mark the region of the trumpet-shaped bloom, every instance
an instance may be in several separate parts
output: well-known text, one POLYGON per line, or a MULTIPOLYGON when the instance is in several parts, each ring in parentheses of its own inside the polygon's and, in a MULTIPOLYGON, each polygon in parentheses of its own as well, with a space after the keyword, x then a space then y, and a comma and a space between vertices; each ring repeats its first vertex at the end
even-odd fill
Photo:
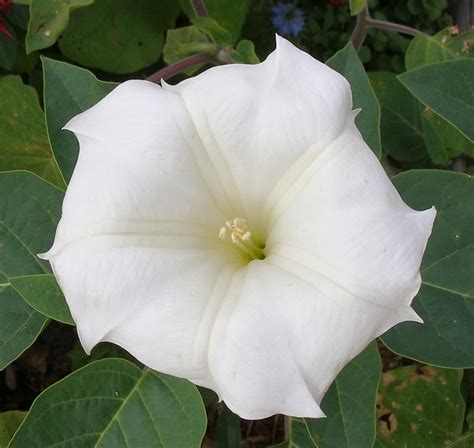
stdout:
POLYGON ((262 64, 218 66, 177 85, 161 87, 145 81, 126 81, 92 108, 72 119, 65 128, 75 133, 80 143, 79 159, 67 191, 53 247, 45 256, 50 262, 70 308, 82 345, 88 353, 99 341, 109 341, 122 346, 147 366, 213 389, 236 414, 252 420, 278 413, 309 417, 323 417, 319 402, 339 371, 373 339, 403 320, 421 321, 409 305, 420 287, 419 267, 435 215, 434 209, 418 213, 405 205, 354 124, 350 86, 342 76, 279 37, 276 50, 262 64))

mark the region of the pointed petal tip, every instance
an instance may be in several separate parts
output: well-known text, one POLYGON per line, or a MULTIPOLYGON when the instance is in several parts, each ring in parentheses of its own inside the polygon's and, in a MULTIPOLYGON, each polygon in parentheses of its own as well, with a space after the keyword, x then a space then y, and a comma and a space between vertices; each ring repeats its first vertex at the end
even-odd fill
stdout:
POLYGON ((406 320, 416 322, 422 324, 424 324, 424 322, 422 318, 418 315, 414 309, 410 307, 409 310, 408 315, 406 320))
POLYGON ((105 336, 106 332, 101 336, 94 335, 94 332, 90 328, 86 330, 83 329, 83 326, 76 322, 77 327, 77 332, 80 343, 83 348, 85 353, 89 356, 92 350, 98 343, 102 341, 104 336, 105 336))
POLYGON ((43 260, 48 261, 50 258, 50 252, 52 251, 48 251, 44 253, 41 253, 37 254, 37 257, 43 260))

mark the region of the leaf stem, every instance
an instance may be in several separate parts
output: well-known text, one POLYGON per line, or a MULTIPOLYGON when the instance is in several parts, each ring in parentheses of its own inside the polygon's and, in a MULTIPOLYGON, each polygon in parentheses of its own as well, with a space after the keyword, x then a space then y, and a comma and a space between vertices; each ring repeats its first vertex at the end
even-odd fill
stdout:
POLYGON ((155 83, 159 83, 163 79, 167 79, 192 67, 201 64, 216 63, 215 57, 213 55, 206 53, 202 53, 194 55, 185 58, 180 61, 170 65, 158 71, 145 79, 155 83))
POLYGON ((203 0, 190 0, 190 4, 191 4, 193 10, 197 17, 208 17, 208 13, 207 9, 203 0))
POLYGON ((412 27, 392 22, 374 19, 370 17, 367 5, 366 5, 357 18, 357 22, 352 34, 351 40, 356 50, 359 50, 365 39, 368 28, 376 28, 388 30, 410 35, 415 36, 422 32, 412 27))

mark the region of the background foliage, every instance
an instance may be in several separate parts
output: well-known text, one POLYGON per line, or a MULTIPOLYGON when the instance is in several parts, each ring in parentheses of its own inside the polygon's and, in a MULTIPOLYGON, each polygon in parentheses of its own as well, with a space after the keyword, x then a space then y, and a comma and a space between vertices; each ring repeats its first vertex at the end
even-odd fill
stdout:
POLYGON ((0 447, 97 446, 231 447, 247 446, 342 448, 427 447, 469 448, 474 446, 474 261, 474 184, 471 175, 474 152, 473 31, 458 28, 445 0, 370 1, 342 0, 285 2, 294 12, 276 22, 273 0, 205 0, 208 18, 184 0, 41 0, 1 1, 0 11, 0 447), (321 403, 327 419, 274 418, 253 422, 243 421, 229 411, 213 392, 145 368, 118 347, 102 343, 87 357, 78 343, 73 320, 49 266, 35 255, 49 249, 60 215, 63 195, 76 163, 78 147, 73 135, 60 130, 71 117, 95 104, 124 79, 172 77, 175 82, 213 64, 259 62, 274 48, 274 32, 281 32, 281 20, 291 21, 297 9, 305 20, 286 37, 345 76, 352 85, 354 106, 363 109, 355 121, 368 144, 381 161, 404 200, 416 210, 436 206, 438 214, 421 268, 422 286, 413 305, 426 324, 403 323, 390 330, 343 369, 321 403), (360 49, 350 43, 352 31, 359 26, 368 5, 371 19, 403 23, 421 31, 416 37, 370 26, 360 49))

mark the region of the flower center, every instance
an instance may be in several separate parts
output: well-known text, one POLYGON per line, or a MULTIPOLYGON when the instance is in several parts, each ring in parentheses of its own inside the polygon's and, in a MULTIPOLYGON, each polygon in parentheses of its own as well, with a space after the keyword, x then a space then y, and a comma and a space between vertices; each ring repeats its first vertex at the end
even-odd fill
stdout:
POLYGON ((230 232, 230 238, 233 244, 237 246, 242 251, 253 259, 259 259, 261 260, 265 258, 264 247, 256 242, 253 238, 245 219, 237 217, 231 221, 227 221, 225 226, 222 226, 219 231, 218 235, 220 239, 225 240, 228 229, 230 232))

